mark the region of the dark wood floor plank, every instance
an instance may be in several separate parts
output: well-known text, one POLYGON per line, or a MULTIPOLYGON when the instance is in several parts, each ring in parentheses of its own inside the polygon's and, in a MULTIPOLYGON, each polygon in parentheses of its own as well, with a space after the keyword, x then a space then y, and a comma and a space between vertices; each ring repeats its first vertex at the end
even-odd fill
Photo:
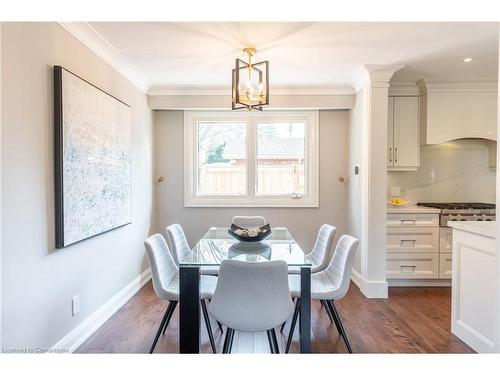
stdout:
MULTIPOLYGON (((351 287, 346 297, 335 303, 343 321, 354 353, 474 353, 471 349, 450 332, 451 288, 409 288, 403 287, 389 288, 389 299, 366 299, 355 285, 351 283, 351 287)), ((76 352, 81 353, 147 353, 152 342, 162 316, 167 306, 167 302, 158 300, 150 283, 148 283, 110 319, 91 336, 76 352)), ((335 325, 330 323, 326 312, 316 300, 311 306, 312 324, 312 351, 316 353, 347 353, 346 348, 336 329, 335 325)), ((160 336, 155 353, 178 353, 178 311, 176 311, 164 336, 160 336)), ((205 327, 202 322, 201 353, 212 353, 205 327)), ((222 348, 223 338, 216 324, 212 322, 215 341, 219 352, 222 348)), ((284 347, 289 328, 287 323, 282 335, 278 333, 278 341, 280 349, 284 347)), ((296 331, 290 352, 298 353, 298 334, 296 331)))

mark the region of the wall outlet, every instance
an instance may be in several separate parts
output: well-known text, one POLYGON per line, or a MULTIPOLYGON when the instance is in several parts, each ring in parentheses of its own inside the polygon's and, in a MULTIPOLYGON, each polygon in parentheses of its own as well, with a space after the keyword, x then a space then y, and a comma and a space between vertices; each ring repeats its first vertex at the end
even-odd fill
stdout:
POLYGON ((399 197, 401 194, 401 190, 400 186, 391 186, 391 196, 392 196, 395 197, 393 196, 399 197))
POLYGON ((73 316, 77 315, 80 311, 80 299, 79 295, 75 295, 72 299, 72 316, 73 316))

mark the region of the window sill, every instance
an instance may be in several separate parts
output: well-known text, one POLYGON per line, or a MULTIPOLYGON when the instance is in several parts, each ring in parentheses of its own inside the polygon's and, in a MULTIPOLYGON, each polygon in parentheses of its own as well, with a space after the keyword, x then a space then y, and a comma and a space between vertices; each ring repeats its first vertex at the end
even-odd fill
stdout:
POLYGON ((185 200, 184 207, 218 207, 222 208, 227 207, 248 207, 267 208, 265 207, 274 208, 315 208, 319 207, 319 203, 318 199, 307 197, 303 197, 299 199, 285 198, 264 198, 252 199, 237 197, 193 197, 185 200))

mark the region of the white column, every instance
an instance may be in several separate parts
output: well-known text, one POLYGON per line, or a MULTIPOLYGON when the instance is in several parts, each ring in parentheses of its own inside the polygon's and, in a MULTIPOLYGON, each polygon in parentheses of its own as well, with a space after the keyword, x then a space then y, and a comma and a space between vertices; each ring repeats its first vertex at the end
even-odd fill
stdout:
POLYGON ((370 298, 387 298, 388 292, 388 286, 386 278, 386 198, 387 170, 386 161, 388 118, 388 92, 389 82, 393 74, 404 66, 400 65, 395 66, 365 65, 360 73, 357 89, 361 91, 363 97, 362 142, 360 173, 361 199, 361 235, 360 242, 361 258, 360 287, 363 294, 370 298))

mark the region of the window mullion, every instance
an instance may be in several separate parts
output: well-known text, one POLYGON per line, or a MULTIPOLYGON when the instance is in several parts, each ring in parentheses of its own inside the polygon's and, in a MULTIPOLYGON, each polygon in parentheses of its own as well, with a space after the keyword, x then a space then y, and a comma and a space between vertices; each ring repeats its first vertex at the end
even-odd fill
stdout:
POLYGON ((256 122, 255 118, 250 118, 247 124, 247 161, 248 165, 247 176, 247 192, 250 198, 255 198, 256 182, 256 122))

